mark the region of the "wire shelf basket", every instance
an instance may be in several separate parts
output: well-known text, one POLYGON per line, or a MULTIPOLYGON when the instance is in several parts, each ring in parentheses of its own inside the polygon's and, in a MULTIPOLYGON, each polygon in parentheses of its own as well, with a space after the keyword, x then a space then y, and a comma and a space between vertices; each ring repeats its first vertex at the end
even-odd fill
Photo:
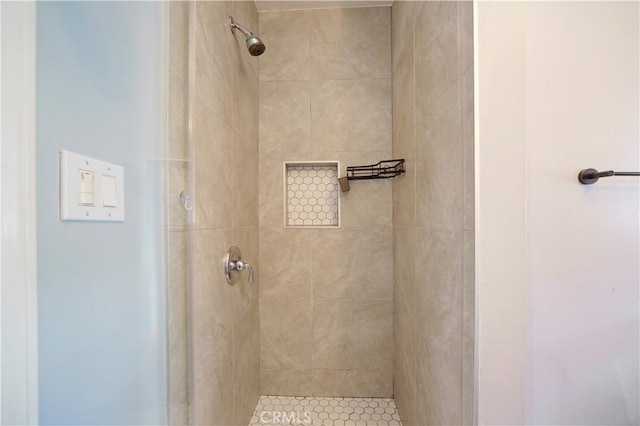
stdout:
POLYGON ((404 159, 394 159, 392 160, 385 160, 372 165, 360 166, 351 166, 347 167, 347 176, 348 180, 380 179, 391 178, 401 175, 404 171, 404 159))

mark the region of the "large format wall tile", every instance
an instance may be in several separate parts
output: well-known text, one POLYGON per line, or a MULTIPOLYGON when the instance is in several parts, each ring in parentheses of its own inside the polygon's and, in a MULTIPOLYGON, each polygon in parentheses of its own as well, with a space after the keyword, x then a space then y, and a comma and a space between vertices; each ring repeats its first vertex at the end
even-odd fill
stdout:
POLYGON ((308 152, 310 148, 310 84, 306 82, 287 82, 262 82, 260 89, 260 113, 259 117, 260 141, 260 154, 267 154, 271 152, 308 152))
POLYGON ((394 396, 397 401, 403 417, 403 424, 416 424, 415 413, 416 396, 415 391, 416 348, 415 344, 416 322, 415 271, 415 228, 396 226, 394 230, 394 356, 394 396))
POLYGON ((347 81, 333 80, 323 81, 313 85, 311 89, 311 143, 314 151, 383 151, 389 149, 391 142, 391 110, 390 106, 391 87, 389 78, 370 80, 351 80, 347 81))
POLYGON ((473 10, 471 2, 457 1, 411 2, 397 1, 392 8, 393 72, 393 152, 395 157, 405 157, 408 170, 402 178, 394 180, 394 322, 395 364, 394 398, 405 425, 445 424, 473 424, 473 399, 474 257, 473 240, 474 196, 473 99, 473 10))
POLYGON ((201 357, 195 361, 194 370, 198 373, 194 375, 194 386, 195 424, 202 425, 233 425, 233 391, 229 388, 229 384, 233 383, 233 332, 231 330, 212 343, 210 349, 201 357))
POLYGON ((473 66, 463 74, 462 87, 462 114, 463 132, 462 136, 463 146, 463 168, 464 172, 463 176, 464 182, 464 230, 471 230, 475 228, 475 217, 474 213, 475 195, 475 181, 474 164, 475 160, 474 137, 474 96, 473 85, 474 73, 473 66))
POLYGON ((189 2, 170 2, 169 7, 169 72, 186 82, 188 78, 188 60, 189 38, 189 2))
POLYGON ((463 235, 464 252, 463 273, 463 292, 462 297, 463 305, 462 358, 462 412, 463 424, 468 425, 473 424, 474 401, 474 347, 475 343, 474 339, 475 329, 475 288, 474 284, 475 280, 475 240, 474 231, 465 231, 463 235))
MULTIPOLYGON (((283 155, 279 153, 265 154, 261 149, 259 161, 259 225, 261 229, 268 227, 284 227, 284 176, 283 155)), ((291 160, 296 159, 293 155, 286 154, 287 158, 291 160)))
POLYGON ((319 80, 370 78, 382 78, 389 79, 391 75, 390 59, 391 53, 390 8, 385 7, 377 8, 354 8, 314 10, 311 15, 310 29, 312 50, 311 61, 311 79, 319 80))
POLYGON ((390 300, 369 299, 333 298, 315 298, 314 303, 313 332, 313 367, 319 369, 380 370, 391 370, 392 359, 393 332, 392 317, 393 306, 390 300))
POLYGON ((395 226, 415 226, 416 207, 416 165, 415 154, 411 153, 394 151, 394 158, 405 158, 405 173, 401 176, 395 179, 393 183, 393 221, 395 226))
POLYGON ((413 101, 415 94, 415 85, 413 69, 411 65, 413 61, 413 57, 408 55, 400 60, 400 76, 394 79, 393 88, 393 130, 394 146, 401 152, 411 153, 415 149, 413 145, 416 119, 415 114, 415 108, 412 101, 410 104, 407 100, 413 101))
MULTIPOLYGON (((251 264, 254 270, 254 283, 249 283, 249 271, 245 271, 241 272, 239 281, 233 285, 234 293, 234 297, 239 299, 240 305, 240 313, 243 314, 254 302, 258 300, 261 271, 259 259, 259 236, 258 227, 247 227, 243 228, 233 228, 232 244, 240 248, 242 252, 242 259, 251 264)), ((229 246, 223 253, 219 254, 220 263, 213 264, 213 268, 219 268, 217 274, 222 274, 222 267, 220 264, 223 256, 226 254, 229 246)), ((236 319, 240 318, 237 315, 236 319)))
POLYGON ((382 370, 361 370, 313 369, 313 385, 312 396, 339 397, 351 397, 354 395, 367 395, 370 397, 378 397, 387 398, 391 396, 393 391, 392 378, 392 371, 388 369, 382 370))
POLYGON ((258 303, 257 300, 238 323, 234 327, 233 349, 234 359, 233 367, 234 377, 233 384, 234 406, 234 425, 248 425, 253 410, 260 396, 260 353, 255 349, 259 347, 260 337, 260 329, 258 303))
MULTIPOLYGON (((169 297, 172 303, 169 307, 170 333, 171 336, 175 336, 180 340, 170 341, 170 352, 177 352, 178 358, 171 358, 171 362, 179 362, 181 368, 186 368, 187 312, 187 259, 188 251, 187 247, 189 240, 188 232, 183 230, 169 231, 169 279, 170 283, 169 292, 169 297)), ((186 398, 180 398, 180 402, 188 402, 186 398)), ((186 395, 186 388, 184 392, 186 395)))
POLYGON ((227 425, 248 423, 259 394, 260 347, 259 338, 258 283, 260 279, 258 232, 258 60, 247 52, 243 35, 231 33, 228 19, 230 15, 249 28, 257 30, 258 15, 253 1, 236 2, 198 2, 191 5, 195 10, 195 61, 194 148, 195 204, 192 250, 193 272, 191 293, 193 345, 192 357, 195 392, 192 400, 195 410, 194 424, 227 425), (227 284, 222 271, 222 259, 232 244, 241 248, 244 260, 252 264, 256 274, 256 284, 248 283, 248 272, 242 272, 240 280, 234 285, 227 284))
POLYGON ((261 322, 261 368, 266 369, 291 369, 298 370, 311 368, 312 350, 312 299, 261 298, 260 302, 261 322))
POLYGON ((303 370, 285 369, 270 369, 262 368, 260 377, 261 383, 261 390, 262 394, 267 395, 304 396, 313 395, 312 378, 312 369, 303 370))
POLYGON ((428 324, 428 327, 416 329, 416 359, 421 361, 417 367, 416 380, 417 395, 432 395, 437 391, 438 397, 426 398, 422 404, 418 404, 416 413, 419 424, 461 424, 462 412, 463 334, 462 324, 463 312, 462 296, 463 278, 463 244, 461 232, 437 231, 424 230, 417 233, 416 240, 416 276, 428 274, 422 284, 416 288, 416 304, 422 308, 417 311, 417 324, 428 324))
MULTIPOLYGON (((238 133, 236 139, 226 141, 233 144, 233 167, 232 178, 233 198, 232 223, 233 227, 258 226, 258 176, 259 160, 257 118, 257 105, 251 108, 252 113, 243 114, 247 120, 244 130, 238 133)), ((252 98, 256 103, 257 93, 252 98)))
POLYGON ((187 190, 189 186, 190 161, 169 159, 164 162, 165 166, 165 183, 167 197, 166 198, 166 216, 165 221, 170 229, 178 229, 187 230, 189 223, 189 213, 181 204, 179 198, 180 193, 187 190))
POLYGON ((405 175, 393 181, 393 203, 394 225, 415 225, 415 219, 415 83, 414 60, 414 27, 416 2, 403 2, 394 7, 392 13, 392 28, 402 29, 392 32, 392 60, 393 68, 392 91, 392 134, 393 158, 405 158, 405 175))
POLYGON ((300 81, 309 79, 311 58, 310 21, 311 11, 300 11, 276 12, 266 12, 260 14, 260 37, 265 43, 267 48, 266 53, 260 57, 260 81, 300 81))
POLYGON ((168 76, 169 81, 168 120, 168 129, 169 145, 168 153, 169 159, 179 159, 184 160, 188 159, 188 135, 187 131, 188 123, 188 86, 187 81, 170 72, 168 76))
POLYGON ((414 322, 413 318, 398 311, 406 306, 401 303, 396 303, 394 313, 394 335, 397 335, 394 341, 394 386, 393 393, 396 400, 402 407, 403 424, 416 424, 415 416, 416 398, 416 394, 415 390, 416 384, 415 376, 416 366, 416 348, 414 342, 414 322))
POLYGON ((352 182, 351 192, 341 193, 341 229, 284 229, 283 163, 287 161, 339 161, 341 177, 347 167, 373 164, 391 157, 392 146, 389 8, 356 8, 260 13, 261 36, 267 44, 267 50, 260 60, 260 134, 259 208, 261 281, 260 290, 262 342, 261 365, 262 393, 298 395, 392 396, 392 365, 392 254, 392 184, 390 180, 352 182), (340 326, 331 326, 331 320, 341 320, 340 326), (338 316, 326 316, 336 308, 338 316))
POLYGON ((168 368, 170 389, 170 418, 177 423, 184 423, 188 421, 187 411, 182 408, 189 403, 188 387, 188 374, 189 370, 188 347, 187 273, 188 253, 187 249, 188 239, 188 233, 183 230, 169 231, 169 284, 168 307, 168 368))
POLYGON ((194 4, 196 9, 195 68, 195 96, 207 106, 211 113, 231 127, 235 108, 233 93, 233 82, 235 70, 233 65, 235 38, 229 29, 228 16, 232 14, 232 2, 199 2, 194 4))
MULTIPOLYGON (((462 32, 460 41, 462 54, 461 57, 461 69, 462 73, 467 72, 473 65, 474 56, 473 47, 473 1, 462 1, 459 7, 459 18, 461 30, 462 32)), ((474 93, 472 89, 470 93, 474 93)))
POLYGON ((252 226, 250 227, 258 227, 258 193, 256 189, 258 186, 258 153, 255 144, 256 138, 250 139, 238 138, 233 147, 232 196, 232 224, 234 228, 252 226), (252 145, 246 141, 253 141, 252 145))
POLYGON ((210 109, 201 101, 197 100, 194 121, 195 179, 195 228, 216 228, 231 227, 233 198, 232 185, 233 163, 233 144, 237 139, 237 135, 223 122, 217 120, 210 109))
POLYGON ((230 329, 235 322, 237 314, 235 308, 241 306, 240 295, 236 293, 237 287, 228 285, 221 271, 221 257, 232 243, 232 230, 194 230, 193 235, 193 275, 192 280, 193 340, 193 355, 196 360, 212 346, 214 340, 218 339, 230 329))
MULTIPOLYGON (((258 147, 257 141, 258 135, 258 62, 258 58, 251 56, 248 52, 246 47, 245 38, 240 32, 236 31, 233 41, 231 58, 233 71, 231 82, 232 86, 232 98, 225 100, 225 104, 232 114, 231 127, 240 137, 243 142, 254 151, 257 159, 258 147)), ((256 32, 258 25, 257 11, 253 2, 249 1, 235 1, 233 5, 232 17, 256 32)), ((228 16, 224 26, 228 30, 228 16)), ((249 165, 245 165, 242 169, 247 169, 249 165)))
POLYGON ((462 425, 462 414, 461 397, 462 379, 460 344, 460 340, 452 340, 440 345, 434 345, 418 337, 416 357, 421 361, 416 370, 416 395, 420 400, 416 407, 416 419, 418 425, 462 425))
MULTIPOLYGON (((416 241, 415 228, 411 227, 400 227, 395 227, 394 244, 394 319, 398 325, 402 328, 394 327, 394 337, 397 342, 411 346, 415 329, 416 309, 416 282, 422 283, 422 277, 416 277, 416 241), (405 342, 405 337, 411 341, 405 342)), ((401 350, 398 346, 395 351, 401 350)))
POLYGON ((271 298, 279 297, 286 298, 312 298, 312 234, 306 230, 289 230, 281 228, 267 228, 260 231, 260 252, 261 256, 260 263, 262 267, 261 273, 260 292, 260 297, 271 298))
POLYGON ((406 56, 411 58, 411 63, 407 67, 413 68, 415 18, 417 3, 413 1, 406 1, 400 6, 395 7, 392 11, 391 18, 391 27, 398 30, 391 32, 392 76, 395 81, 398 77, 397 71, 403 72, 405 70, 397 68, 402 68, 398 63, 399 58, 406 56))
POLYGON ((169 420, 171 424, 187 424, 189 420, 189 366, 188 291, 189 235, 188 231, 189 217, 188 212, 180 205, 178 194, 188 189, 188 180, 191 164, 188 160, 188 120, 187 101, 188 97, 187 68, 189 47, 188 42, 188 3, 173 3, 168 7, 169 51, 164 63, 168 64, 167 127, 167 134, 165 150, 167 157, 164 162, 165 208, 165 224, 169 228, 167 253, 168 269, 168 294, 167 298, 168 320, 167 339, 168 343, 169 407, 169 420))
MULTIPOLYGON (((240 106, 247 107, 257 108, 257 104, 255 96, 259 85, 258 79, 259 65, 259 58, 249 55, 246 46, 246 37, 236 30, 234 37, 234 42, 233 46, 235 53, 231 58, 234 64, 234 77, 236 82, 249 89, 252 97, 245 102, 239 102, 240 106)), ((258 32, 258 13, 254 3, 250 0, 244 1, 234 1, 232 15, 234 19, 247 27, 254 32, 258 32)), ((257 121, 252 121, 252 125, 257 125, 257 121)), ((235 130, 241 131, 243 127, 240 127, 235 130)), ((224 29, 228 29, 227 25, 224 29)))
POLYGON ((391 227, 370 226, 350 227, 333 230, 319 230, 314 233, 314 237, 311 243, 312 251, 313 289, 314 297, 333 298, 345 297, 356 298, 368 298, 391 299, 393 294, 391 285, 393 272, 393 235, 391 227))
POLYGON ((456 84, 444 97, 434 110, 428 113, 418 121, 416 128, 416 172, 417 176, 416 185, 416 225, 433 229, 445 229, 449 230, 460 229, 463 219, 463 154, 461 121, 459 113, 459 99, 458 88, 456 84))
POLYGON ((393 66, 393 78, 392 82, 393 90, 393 139, 394 151, 412 153, 412 149, 415 120, 414 110, 415 106, 415 83, 414 60, 414 24, 415 2, 407 2, 403 7, 398 7, 392 17, 394 26, 404 29, 394 33, 392 40, 393 66))
MULTIPOLYGON (((350 181, 351 191, 340 193, 341 211, 341 223, 342 227, 355 226, 390 226, 393 221, 392 190, 393 182, 391 178, 381 180, 370 180, 350 181)), ((344 176, 348 166, 361 166, 374 164, 382 160, 391 158, 391 147, 390 142, 384 151, 372 151, 317 152, 311 154, 311 159, 315 161, 331 161, 336 160, 340 162, 340 176, 344 176)))
POLYGON ((461 334, 463 314, 462 310, 463 244, 461 231, 432 231, 419 228, 416 233, 415 276, 420 277, 420 282, 416 283, 415 294, 416 305, 420 308, 416 310, 417 324, 428 324, 428 333, 426 337, 431 343, 440 344, 452 339, 461 334))
MULTIPOLYGON (((341 225, 345 227, 350 226, 391 226, 393 219, 393 208, 392 203, 393 197, 391 180, 386 179, 384 180, 372 180, 350 181, 351 189, 348 193, 342 193, 341 206, 342 212, 341 225)), ((390 153, 381 153, 369 162, 361 156, 358 162, 341 162, 343 173, 347 166, 352 165, 365 165, 378 163, 379 159, 389 158, 390 153)))
POLYGON ((458 80, 458 2, 451 1, 429 1, 427 2, 419 2, 415 30, 415 64, 416 106, 417 113, 423 115, 436 109, 436 105, 440 100, 458 80))

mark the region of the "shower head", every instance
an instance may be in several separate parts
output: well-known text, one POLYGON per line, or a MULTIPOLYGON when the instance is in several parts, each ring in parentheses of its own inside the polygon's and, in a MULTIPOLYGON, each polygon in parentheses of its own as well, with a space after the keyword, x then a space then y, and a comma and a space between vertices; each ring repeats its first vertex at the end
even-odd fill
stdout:
POLYGON ((265 46, 263 42, 255 35, 240 24, 234 21, 233 17, 229 17, 231 29, 234 34, 236 29, 240 31, 244 34, 247 48, 252 56, 258 56, 262 54, 265 50, 265 46))

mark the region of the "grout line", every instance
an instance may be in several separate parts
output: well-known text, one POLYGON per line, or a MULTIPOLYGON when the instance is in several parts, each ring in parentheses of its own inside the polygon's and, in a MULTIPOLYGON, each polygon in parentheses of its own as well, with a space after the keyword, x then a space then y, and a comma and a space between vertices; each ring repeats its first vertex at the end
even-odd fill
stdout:
POLYGON ((460 160, 462 164, 460 170, 462 186, 462 214, 460 218, 460 238, 458 243, 461 245, 460 274, 460 280, 459 284, 460 290, 460 325, 460 362, 459 366, 461 375, 459 394, 459 405, 460 424, 464 419, 464 378, 462 374, 464 371, 464 341, 465 329, 464 325, 465 305, 465 276, 464 272, 465 258, 464 235, 464 228, 466 214, 465 209, 464 187, 466 182, 464 162, 465 158, 464 121, 463 72, 463 60, 462 43, 463 35, 462 31, 463 25, 463 15, 462 2, 457 0, 457 45, 458 67, 457 71, 458 99, 458 124, 460 132, 461 156, 460 160))
MULTIPOLYGON (((310 264, 311 306, 311 358, 310 362, 311 366, 311 394, 314 395, 315 393, 315 383, 313 371, 315 367, 314 356, 315 350, 314 345, 315 337, 314 333, 315 317, 315 304, 314 302, 315 298, 314 285, 313 262, 314 247, 313 242, 310 247, 310 264)), ((312 234, 312 241, 317 241, 317 238, 312 234)))
MULTIPOLYGON (((310 264, 311 307, 311 357, 310 361, 311 367, 311 394, 315 395, 315 384, 313 370, 314 366, 314 342, 315 338, 314 334, 315 316, 315 305, 314 300, 315 296, 314 287, 313 259, 314 249, 314 245, 310 244, 310 254, 309 258, 310 264)), ((313 116, 312 112, 313 106, 312 85, 308 82, 309 98, 309 122, 307 146, 313 151, 314 151, 312 130, 313 126, 312 120, 313 116)), ((311 30, 307 31, 309 53, 311 56, 311 30)), ((309 69, 309 81, 311 81, 311 69, 309 69)), ((340 170, 337 170, 337 176, 340 177, 340 170)), ((341 218, 338 216, 338 223, 341 223, 341 218)), ((310 235, 315 238, 315 232, 310 235)), ((317 239, 313 238, 314 243, 317 239)), ((337 214, 340 214, 339 209, 337 214)))
POLYGON ((235 422, 236 405, 237 401, 236 400, 237 387, 236 356, 235 357, 236 349, 236 335, 235 331, 236 325, 235 323, 231 328, 232 350, 232 360, 231 358, 232 364, 232 417, 235 422))
MULTIPOLYGON (((416 108, 416 93, 417 89, 416 82, 416 34, 415 30, 416 14, 415 8, 411 22, 412 41, 413 73, 412 71, 413 81, 412 105, 413 119, 413 144, 414 162, 413 185, 413 213, 412 228, 415 236, 417 225, 417 180, 418 176, 417 169, 418 162, 417 159, 418 145, 416 127, 417 123, 416 108)), ((412 323, 413 329, 411 346, 413 351, 412 364, 412 370, 411 374, 417 377, 418 370, 417 365, 418 356, 417 355, 417 322, 416 318, 417 314, 417 298, 415 295, 417 286, 415 269, 416 267, 415 256, 414 254, 411 276, 413 288, 413 297, 411 302, 413 306, 413 317, 410 322, 412 323)), ((412 390, 413 400, 410 415, 413 415, 414 419, 408 419, 411 421, 418 419, 417 396, 417 387, 418 381, 416 377, 412 390)), ((413 249, 415 252, 417 242, 414 235, 414 246, 413 249)))

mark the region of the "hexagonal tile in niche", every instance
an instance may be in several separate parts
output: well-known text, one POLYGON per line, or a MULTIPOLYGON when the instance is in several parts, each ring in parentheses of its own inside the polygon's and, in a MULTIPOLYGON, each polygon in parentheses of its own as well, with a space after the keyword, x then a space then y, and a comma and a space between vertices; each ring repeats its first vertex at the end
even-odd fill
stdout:
POLYGON ((286 198, 285 202, 286 206, 285 227, 339 227, 339 195, 337 181, 339 162, 314 162, 312 163, 285 163, 285 189, 284 194, 286 198), (297 217, 289 213, 294 211, 298 212, 297 217))

